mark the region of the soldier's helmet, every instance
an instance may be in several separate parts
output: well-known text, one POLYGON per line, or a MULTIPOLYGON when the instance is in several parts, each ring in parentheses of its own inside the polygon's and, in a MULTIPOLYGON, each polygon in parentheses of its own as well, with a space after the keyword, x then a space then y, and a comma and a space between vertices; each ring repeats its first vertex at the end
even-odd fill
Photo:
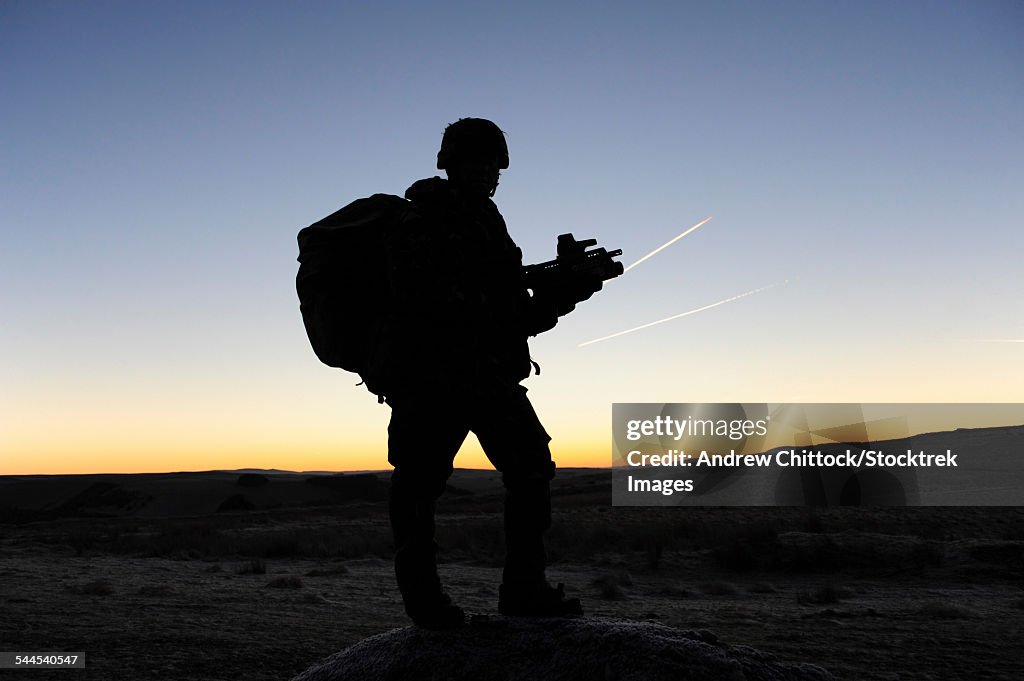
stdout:
POLYGON ((497 160, 499 169, 507 169, 509 165, 508 150, 503 133, 497 125, 489 120, 477 118, 462 118, 446 127, 437 157, 437 169, 448 169, 455 160, 497 160))

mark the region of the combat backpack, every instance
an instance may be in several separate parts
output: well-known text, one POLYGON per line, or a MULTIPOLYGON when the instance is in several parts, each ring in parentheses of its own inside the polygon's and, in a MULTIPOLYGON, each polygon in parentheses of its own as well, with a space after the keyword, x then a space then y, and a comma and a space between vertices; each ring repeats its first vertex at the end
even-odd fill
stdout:
POLYGON ((366 368, 381 320, 388 304, 388 292, 384 238, 388 230, 399 221, 409 205, 404 198, 386 194, 375 194, 369 197, 357 200, 317 222, 299 231, 297 238, 299 250, 296 284, 303 323, 315 354, 324 364, 361 374, 366 368))

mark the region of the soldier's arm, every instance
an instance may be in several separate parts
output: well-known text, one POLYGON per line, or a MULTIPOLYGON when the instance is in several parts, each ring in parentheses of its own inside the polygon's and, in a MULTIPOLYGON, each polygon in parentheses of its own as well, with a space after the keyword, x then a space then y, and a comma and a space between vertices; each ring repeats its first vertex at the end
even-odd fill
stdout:
MULTIPOLYGON (((555 327, 559 317, 560 306, 556 300, 543 295, 532 295, 528 297, 524 324, 527 335, 534 336, 547 331, 555 327)), ((561 314, 565 314, 571 310, 566 310, 561 314)))

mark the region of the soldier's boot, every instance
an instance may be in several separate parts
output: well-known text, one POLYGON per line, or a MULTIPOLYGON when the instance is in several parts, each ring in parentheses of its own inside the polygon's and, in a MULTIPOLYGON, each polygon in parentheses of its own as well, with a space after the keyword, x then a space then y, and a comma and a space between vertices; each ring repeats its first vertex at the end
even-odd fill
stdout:
POLYGON ((396 547, 395 568, 396 578, 406 612, 417 626, 430 629, 447 629, 461 626, 464 622, 464 611, 454 603, 443 590, 436 566, 436 545, 434 541, 434 500, 404 496, 400 488, 397 495, 393 484, 389 508, 396 547))
POLYGON ((504 615, 526 617, 577 617, 583 614, 582 606, 579 598, 566 598, 564 591, 564 585, 560 583, 555 588, 545 581, 532 585, 512 584, 504 583, 499 588, 499 612, 504 615))
POLYGON ((504 615, 534 617, 565 617, 582 615, 582 607, 579 599, 565 597, 563 584, 553 588, 545 578, 546 558, 542 534, 551 526, 551 515, 549 481, 544 479, 511 480, 507 481, 505 507, 506 561, 499 593, 498 611, 504 615))
POLYGON ((406 601, 405 606, 406 611, 416 626, 426 629, 441 630, 458 628, 465 624, 465 614, 462 608, 454 604, 446 593, 440 592, 435 594, 432 600, 422 600, 406 601))

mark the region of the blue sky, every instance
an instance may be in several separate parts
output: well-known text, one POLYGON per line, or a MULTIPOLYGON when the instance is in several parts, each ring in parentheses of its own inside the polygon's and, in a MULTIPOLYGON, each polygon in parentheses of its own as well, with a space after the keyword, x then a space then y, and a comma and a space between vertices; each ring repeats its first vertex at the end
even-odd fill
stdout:
POLYGON ((5 245, 0 255, 0 345, 1 471, 157 470, 262 465, 291 468, 382 467, 386 412, 348 376, 317 364, 304 337, 293 287, 296 230, 362 195, 401 192, 414 180, 431 174, 443 126, 462 116, 492 117, 506 132, 512 161, 496 197, 514 237, 532 262, 552 257, 556 234, 567 230, 623 249, 628 264, 709 214, 714 220, 614 283, 532 346, 545 374, 528 382, 544 422, 575 460, 604 461, 612 401, 1022 401, 1024 344, 991 341, 1024 339, 1020 262, 1024 200, 1024 7, 1015 2, 855 2, 559 4, 6 2, 0 10, 0 84, 3 90, 0 203, 5 245), (583 348, 578 343, 783 280, 790 283, 676 322, 583 348))

